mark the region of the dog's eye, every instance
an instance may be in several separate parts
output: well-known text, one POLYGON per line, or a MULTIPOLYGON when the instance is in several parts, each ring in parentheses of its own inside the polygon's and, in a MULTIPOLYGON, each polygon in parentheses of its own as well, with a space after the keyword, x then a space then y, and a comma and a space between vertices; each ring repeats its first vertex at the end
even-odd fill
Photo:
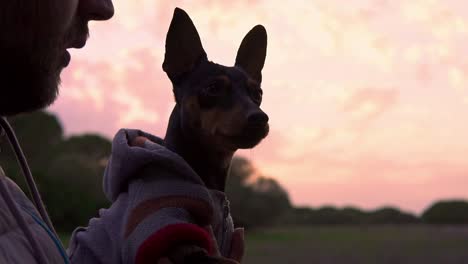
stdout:
POLYGON ((199 101, 201 106, 205 108, 209 108, 214 106, 223 98, 227 91, 226 92, 226 87, 221 84, 217 82, 213 82, 203 88, 199 94, 199 101))
POLYGON ((216 82, 212 82, 214 83, 210 83, 204 90, 204 95, 212 97, 216 97, 222 94, 223 92, 223 86, 216 82))
POLYGON ((256 89, 252 91, 251 94, 253 102, 257 104, 258 105, 260 105, 262 101, 263 91, 260 89, 256 89))

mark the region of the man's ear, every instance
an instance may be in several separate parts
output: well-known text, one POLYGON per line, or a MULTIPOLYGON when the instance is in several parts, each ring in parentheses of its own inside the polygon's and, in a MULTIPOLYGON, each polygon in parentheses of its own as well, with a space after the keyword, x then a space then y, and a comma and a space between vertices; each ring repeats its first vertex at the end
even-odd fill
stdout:
POLYGON ((267 33, 265 28, 261 25, 257 25, 245 36, 241 44, 237 54, 235 65, 243 69, 254 79, 260 83, 262 79, 262 75, 261 72, 263 68, 265 61, 267 49, 267 33))
POLYGON ((176 8, 167 34, 165 48, 165 58, 162 67, 172 81, 176 81, 179 76, 189 72, 202 60, 207 60, 207 56, 202 46, 199 35, 192 21, 186 12, 179 8, 176 8))

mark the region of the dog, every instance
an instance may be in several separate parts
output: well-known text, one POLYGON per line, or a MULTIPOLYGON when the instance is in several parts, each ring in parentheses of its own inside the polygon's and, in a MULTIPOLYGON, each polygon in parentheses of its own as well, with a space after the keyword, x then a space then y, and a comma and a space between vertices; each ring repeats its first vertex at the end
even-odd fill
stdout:
POLYGON ((203 47, 197 31, 189 16, 182 9, 176 9, 166 39, 166 49, 163 67, 172 83, 176 104, 171 114, 165 139, 166 147, 182 156, 202 179, 208 188, 224 191, 229 168, 231 160, 236 150, 252 148, 268 135, 269 129, 269 117, 260 108, 263 92, 261 87, 262 77, 261 71, 264 65, 266 56, 267 36, 265 28, 260 25, 255 26, 245 37, 241 44, 233 67, 224 66, 209 61, 203 47))
MULTIPOLYGON (((180 155, 202 179, 207 188, 224 192, 232 157, 237 150, 252 148, 268 135, 269 129, 269 117, 261 108, 263 91, 261 87, 262 77, 262 70, 265 62, 267 47, 267 34, 265 28, 260 25, 255 26, 243 39, 237 54, 234 67, 225 66, 209 61, 196 28, 187 13, 180 9, 176 9, 167 34, 165 56, 162 67, 171 81, 176 104, 171 114, 164 142, 168 149, 180 155)), ((200 263, 206 263, 202 259, 200 263)))

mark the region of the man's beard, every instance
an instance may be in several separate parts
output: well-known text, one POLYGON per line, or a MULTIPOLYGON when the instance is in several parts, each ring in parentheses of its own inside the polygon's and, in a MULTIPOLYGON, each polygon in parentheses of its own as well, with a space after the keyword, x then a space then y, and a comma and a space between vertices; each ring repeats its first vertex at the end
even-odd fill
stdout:
POLYGON ((57 96, 61 70, 62 56, 59 49, 53 49, 30 51, 23 49, 14 48, 10 49, 7 48, 0 50, 0 87, 0 115, 11 115, 23 112, 33 111, 48 106, 54 101, 57 96))
POLYGON ((60 74, 64 66, 65 49, 70 47, 75 39, 83 36, 88 37, 89 31, 87 21, 76 16, 65 33, 53 36, 36 32, 33 41, 19 41, 11 36, 14 34, 6 34, 6 38, 2 36, 0 31, 0 116, 11 115, 23 112, 27 112, 37 110, 48 106, 54 102, 58 94, 58 89, 60 82, 60 74))

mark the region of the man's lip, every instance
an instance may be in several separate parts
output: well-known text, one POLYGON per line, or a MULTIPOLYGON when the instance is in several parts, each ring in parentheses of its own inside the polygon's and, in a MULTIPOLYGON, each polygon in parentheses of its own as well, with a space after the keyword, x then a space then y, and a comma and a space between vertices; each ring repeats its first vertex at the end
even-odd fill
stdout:
POLYGON ((67 49, 69 48, 73 48, 80 49, 84 47, 86 45, 87 41, 87 36, 85 36, 72 40, 74 41, 67 45, 67 49))
POLYGON ((69 52, 66 49, 65 52, 63 54, 62 58, 62 62, 60 66, 64 68, 68 66, 69 65, 71 60, 71 56, 69 52))
POLYGON ((73 43, 66 48, 74 48, 79 49, 83 48, 86 44, 86 40, 82 40, 84 41, 78 41, 73 43))
POLYGON ((81 49, 82 48, 86 45, 86 40, 81 40, 83 41, 76 42, 72 44, 71 48, 81 49))

